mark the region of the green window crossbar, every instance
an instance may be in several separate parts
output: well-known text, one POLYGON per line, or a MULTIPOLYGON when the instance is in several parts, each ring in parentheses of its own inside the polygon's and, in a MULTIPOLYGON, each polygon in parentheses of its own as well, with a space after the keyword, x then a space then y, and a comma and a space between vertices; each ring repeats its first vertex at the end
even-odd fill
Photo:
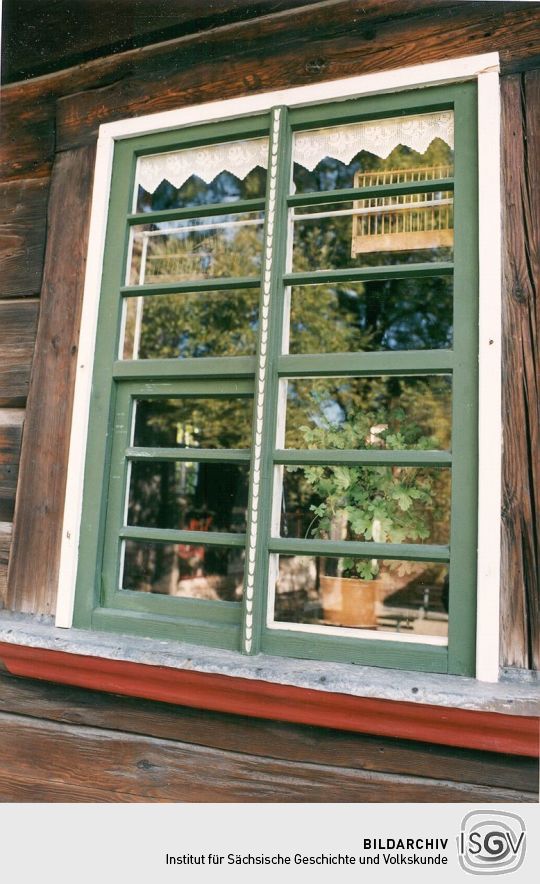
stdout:
MULTIPOLYGON (((74 623, 79 627, 118 630, 222 647, 248 654, 263 653, 461 674, 473 674, 475 625, 478 298, 476 84, 462 83, 294 109, 274 108, 269 114, 121 140, 115 148, 97 335, 74 623), (299 172, 300 193, 291 188, 296 134, 354 123, 438 112, 454 114, 453 175, 361 186, 343 177, 327 189, 315 189, 317 170, 299 172), (161 188, 143 212, 134 199, 139 158, 254 138, 268 139, 265 197, 221 173, 206 186, 210 200, 197 203, 197 181, 190 179, 179 188, 161 188), (350 624, 323 611, 313 589, 354 568, 393 589, 393 601, 378 602, 377 622, 350 624), (164 240, 154 282, 135 285, 128 273, 138 249, 133 233, 143 224, 164 240), (394 311, 378 350, 367 333, 356 348, 328 352, 332 334, 359 334, 361 310, 394 311), (264 214, 260 265, 247 268, 254 235, 225 227, 220 240, 200 222, 253 212, 264 214), (152 334, 164 357, 121 359, 128 304, 134 305, 133 337, 152 334), (412 310, 412 292, 418 301, 411 323, 426 334, 426 348, 401 345, 399 310, 412 310), (288 352, 288 328, 301 337, 307 326, 326 329, 315 352, 288 352), (452 292, 449 340, 430 346, 429 328, 439 329, 443 293, 452 292), (440 225, 440 195, 452 203, 453 221, 439 237, 440 255, 422 245, 440 225), (341 213, 336 267, 324 257, 332 242, 332 207, 353 202, 353 210, 341 213), (258 312, 241 319, 231 299, 258 288, 258 312), (346 226, 362 213, 371 218, 358 253, 346 226), (294 225, 312 263, 321 255, 319 270, 292 257, 294 225), (405 513, 399 543, 392 540, 388 512, 405 513), (426 428, 434 408, 440 408, 441 439, 434 442, 426 428), (217 327, 220 353, 206 352, 205 331, 214 322, 217 327), (196 312, 209 291, 229 298, 205 313, 196 312), (362 508, 372 513, 356 540, 350 527, 362 508), (431 595, 447 576, 447 614, 431 595), (166 526, 160 506, 182 516, 180 527, 166 526), (221 517, 205 505, 223 494, 221 517), (241 355, 246 342, 256 342, 256 355, 241 355), (412 411, 388 410, 393 397, 412 411), (411 585, 421 596, 411 616, 411 585), (297 292, 307 299, 304 314, 294 300, 297 292), (301 229, 320 215, 324 226, 301 229), (225 512, 233 528, 225 530, 219 520, 225 512), (191 220, 195 225, 167 228, 170 223, 191 220), (341 431, 349 433, 349 443, 334 440, 341 431), (143 328, 142 315, 151 317, 149 331, 143 328), (298 211, 322 207, 315 216, 298 211), (190 322, 201 338, 192 342, 190 322), (326 497, 313 489, 332 487, 326 497), (333 520, 326 516, 337 499, 333 520), (303 191, 302 175, 312 175, 303 191)), ((413 150, 400 148, 392 162, 414 163, 413 150)), ((337 162, 324 156, 328 169, 337 176, 337 162)))

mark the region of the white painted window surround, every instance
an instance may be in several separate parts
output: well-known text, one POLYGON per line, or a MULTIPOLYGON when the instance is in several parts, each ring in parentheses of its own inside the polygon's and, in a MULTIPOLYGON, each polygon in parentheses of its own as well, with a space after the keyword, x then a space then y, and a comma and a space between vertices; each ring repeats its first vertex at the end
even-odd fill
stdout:
POLYGON ((281 104, 294 107, 474 79, 478 82, 479 201, 479 446, 477 608, 477 679, 497 682, 499 673, 500 484, 501 462, 501 377, 500 150, 499 59, 497 53, 490 53, 227 100, 104 124, 100 128, 97 150, 77 373, 76 379, 61 554, 56 626, 69 628, 72 623, 82 504, 84 471, 96 330, 113 153, 115 141, 152 132, 166 131, 188 125, 248 116, 281 104))

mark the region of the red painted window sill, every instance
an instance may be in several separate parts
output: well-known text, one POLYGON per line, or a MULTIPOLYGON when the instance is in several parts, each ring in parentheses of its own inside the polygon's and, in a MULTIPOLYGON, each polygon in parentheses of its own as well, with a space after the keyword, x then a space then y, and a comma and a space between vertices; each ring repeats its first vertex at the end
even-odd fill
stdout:
POLYGON ((539 753, 539 723, 536 718, 399 701, 359 697, 223 675, 218 675, 76 654, 0 642, 0 657, 11 674, 214 711, 339 729, 354 732, 421 741, 444 745, 536 757, 539 753))

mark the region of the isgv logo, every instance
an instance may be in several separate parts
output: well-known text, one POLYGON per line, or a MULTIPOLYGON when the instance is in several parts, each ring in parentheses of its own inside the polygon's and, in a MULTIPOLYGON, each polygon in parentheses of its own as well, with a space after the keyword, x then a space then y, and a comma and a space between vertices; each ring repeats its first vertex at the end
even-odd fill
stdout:
POLYGON ((500 811, 487 812, 473 811, 464 816, 458 840, 458 852, 460 865, 466 871, 472 874, 504 874, 514 871, 520 867, 524 859, 526 848, 526 832, 524 822, 518 815, 500 811))

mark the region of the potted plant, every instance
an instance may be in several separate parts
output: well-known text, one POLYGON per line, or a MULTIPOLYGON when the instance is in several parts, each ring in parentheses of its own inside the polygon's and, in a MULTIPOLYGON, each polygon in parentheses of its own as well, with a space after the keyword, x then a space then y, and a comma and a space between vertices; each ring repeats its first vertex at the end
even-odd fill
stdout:
MULTIPOLYGON (((430 535, 430 515, 433 499, 433 478, 423 467, 369 466, 358 464, 341 464, 328 466, 288 467, 290 471, 303 471, 303 488, 312 501, 310 508, 313 518, 306 535, 323 539, 386 542, 413 542, 425 539, 430 535)), ((376 628, 377 595, 384 582, 378 560, 344 557, 337 560, 324 557, 320 583, 324 620, 346 626, 376 628)), ((391 415, 386 414, 393 431, 373 413, 355 412, 338 424, 319 416, 317 426, 299 428, 307 449, 367 450, 377 448, 392 450, 429 449, 435 447, 433 439, 424 435, 418 427, 404 423, 405 414, 395 410, 391 415)))

